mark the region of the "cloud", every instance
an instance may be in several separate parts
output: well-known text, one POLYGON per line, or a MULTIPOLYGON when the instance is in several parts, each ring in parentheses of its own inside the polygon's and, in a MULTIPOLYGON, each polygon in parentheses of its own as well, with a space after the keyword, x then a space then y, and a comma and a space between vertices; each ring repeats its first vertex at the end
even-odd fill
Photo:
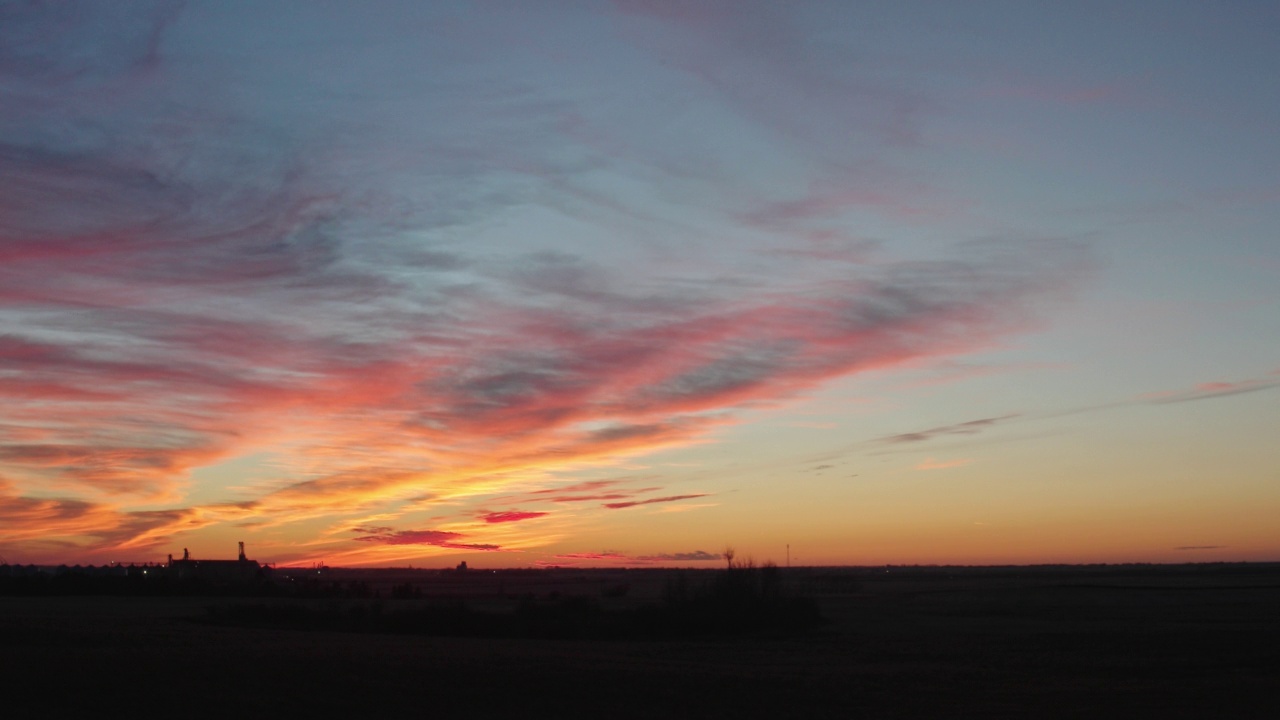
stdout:
POLYGON ((549 514, 545 512, 525 511, 503 511, 501 512, 490 512, 481 516, 486 523, 496 523, 515 522, 542 517, 549 514))
POLYGON ((502 549, 497 545, 491 544, 458 542, 464 535, 458 532, 434 530, 411 530, 369 533, 365 530, 357 530, 368 534, 353 539, 357 541, 397 546, 404 545, 425 545, 460 550, 485 551, 494 551, 502 549))
POLYGON ((625 482, 626 479, 613 479, 609 480, 599 480, 585 481, 568 485, 532 491, 529 494, 533 496, 566 493, 587 492, 600 490, 618 485, 620 483, 625 482))
POLYGON ((154 552, 162 549, 176 533, 202 527, 213 522, 205 513, 187 509, 124 511, 113 505, 96 503, 70 498, 40 498, 4 494, 0 497, 0 539, 5 545, 23 548, 28 561, 64 560, 68 551, 75 551, 87 557, 101 559, 109 554, 154 552))
POLYGON ((716 553, 708 553, 704 551, 698 550, 693 552, 671 553, 667 553, 645 556, 641 556, 637 559, 651 562, 660 561, 698 562, 711 561, 718 561, 723 559, 723 555, 716 553))
POLYGON ((531 491, 516 496, 497 498, 497 500, 513 502, 538 502, 575 503, 625 499, 641 493, 655 491, 657 487, 644 487, 638 488, 626 487, 626 483, 653 479, 650 477, 643 478, 626 478, 585 481, 562 486, 531 491))
POLYGON ((1254 393, 1280 387, 1280 381, 1272 378, 1280 372, 1273 371, 1264 377, 1233 381, 1213 381, 1201 383, 1191 388, 1150 392, 1133 397, 1107 403, 1073 408, 1053 414, 1060 416, 1111 410, 1139 405, 1166 405, 1205 400, 1210 400, 1242 394, 1254 393))
POLYGON ((955 424, 935 427, 926 430, 893 435, 880 438, 880 442, 893 444, 923 442, 939 437, 958 435, 973 435, 984 431, 997 424, 1020 416, 1018 413, 974 420, 955 424))
POLYGON ((637 556, 615 551, 605 551, 597 553, 590 552, 558 554, 553 557, 557 560, 580 561, 601 561, 622 564, 640 565, 670 562, 700 562, 719 561, 723 559, 722 555, 697 550, 692 552, 670 553, 637 556))
MULTIPOLYGON (((419 505, 520 492, 562 472, 703 441, 749 408, 778 405, 843 376, 977 350, 1040 325, 1042 313, 1089 271, 1089 248, 1073 242, 968 242, 912 260, 827 227, 848 212, 867 209, 900 219, 940 205, 919 186, 886 171, 869 177, 830 168, 890 142, 910 143, 924 103, 869 73, 836 73, 804 40, 807 20, 772 10, 710 22, 645 6, 627 9, 658 20, 622 32, 656 83, 616 108, 600 99, 617 94, 596 53, 617 59, 611 13, 587 13, 566 24, 559 12, 466 14, 432 8, 310 16, 281 5, 254 19, 280 34, 264 43, 232 5, 196 4, 178 8, 133 4, 73 12, 42 4, 7 7, 0 28, 0 249, 0 456, 13 494, 87 503, 94 523, 55 525, 47 533, 85 543, 150 542, 208 524, 249 523, 276 528, 322 518, 345 530, 374 514, 397 519, 419 505), (774 145, 724 146, 666 132, 672 74, 714 90, 689 111, 743 128, 765 128, 815 165, 787 183, 738 170, 774 154, 774 145), (231 490, 202 479, 259 455, 272 458, 262 477, 231 490), (474 49, 501 45, 512 50, 477 61, 474 49), (797 252, 777 252, 795 232, 807 239, 797 252), (450 27, 425 43, 420 29, 450 27), (857 135, 856 147, 828 141, 857 135)), ((704 496, 643 498, 623 485, 583 483, 538 495, 546 503, 600 502, 610 510, 704 496)), ((494 549, 439 530, 382 529, 356 538, 373 545, 494 549)), ((30 542, 39 523, 37 513, 0 525, 0 542, 30 542)), ((58 518, 76 505, 33 505, 58 518)), ((491 514, 520 530, 515 511, 491 514)))
POLYGON ((643 500, 609 503, 604 504, 603 507, 614 509, 619 509, 651 504, 672 502, 703 497, 707 496, 706 492, 699 494, 693 494, 670 496, 643 500))
POLYGON ((625 562, 632 559, 621 553, 606 551, 607 552, 593 553, 589 552, 581 553, 576 553, 558 554, 554 556, 556 559, 569 560, 583 560, 604 561, 625 562))
POLYGON ((1268 378, 1258 378, 1232 382, 1216 381, 1202 383, 1188 390, 1156 392, 1141 396, 1140 401, 1153 404, 1167 404, 1212 399, 1228 396, 1262 391, 1280 387, 1280 380, 1268 378))
POLYGON ((1180 546, 1173 549, 1181 551, 1197 551, 1208 550, 1223 549, 1229 546, 1213 545, 1204 545, 1200 546, 1180 546))
POLYGON ((576 495, 554 496, 545 499, 552 502, 585 502, 605 500, 615 500, 630 497, 631 493, 607 493, 596 495, 576 495))

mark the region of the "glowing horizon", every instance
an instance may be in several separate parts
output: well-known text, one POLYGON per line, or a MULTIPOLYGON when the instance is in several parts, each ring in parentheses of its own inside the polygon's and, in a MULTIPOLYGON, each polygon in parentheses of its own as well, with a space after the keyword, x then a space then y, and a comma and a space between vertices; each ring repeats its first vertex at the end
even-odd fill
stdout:
POLYGON ((758 561, 829 565, 1280 560, 1280 445, 1273 438, 1280 392, 1280 145, 1275 144, 1278 10, 1185 3, 1101 10, 917 3, 882 7, 629 0, 577 8, 381 2, 366 9, 205 2, 8 6, 0 11, 0 559, 19 564, 161 559, 176 550, 217 559, 243 539, 257 560, 285 565, 712 565, 727 544, 758 561))

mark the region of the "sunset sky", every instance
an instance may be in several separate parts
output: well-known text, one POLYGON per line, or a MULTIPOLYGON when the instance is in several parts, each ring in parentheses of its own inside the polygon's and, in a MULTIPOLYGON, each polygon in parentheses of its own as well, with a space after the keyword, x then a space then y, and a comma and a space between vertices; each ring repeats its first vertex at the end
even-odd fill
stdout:
POLYGON ((0 558, 10 563, 159 561, 188 547, 195 558, 232 558, 241 539, 253 559, 284 564, 510 567, 717 564, 726 545, 744 558, 801 564, 1280 561, 1280 4, 1259 2, 848 2, 0 3, 0 558))

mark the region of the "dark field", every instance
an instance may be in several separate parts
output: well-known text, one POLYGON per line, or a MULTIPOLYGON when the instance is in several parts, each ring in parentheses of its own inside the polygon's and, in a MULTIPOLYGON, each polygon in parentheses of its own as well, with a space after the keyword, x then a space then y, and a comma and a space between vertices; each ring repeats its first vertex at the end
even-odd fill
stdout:
POLYGON ((74 711, 110 711, 111 715, 371 717, 389 712, 414 717, 1045 717, 1280 718, 1280 565, 1199 565, 1024 568, 797 569, 783 573, 791 592, 816 597, 829 623, 816 631, 791 636, 772 634, 673 640, 588 640, 446 637, 210 624, 210 607, 229 608, 247 603, 378 604, 391 609, 428 601, 435 590, 502 613, 506 599, 481 591, 501 582, 503 594, 543 597, 595 595, 603 605, 624 608, 660 595, 670 579, 659 571, 628 571, 626 595, 619 593, 618 572, 496 575, 422 585, 427 599, 324 599, 310 600, 180 597, 0 597, 0 685, 6 717, 59 717, 74 711))

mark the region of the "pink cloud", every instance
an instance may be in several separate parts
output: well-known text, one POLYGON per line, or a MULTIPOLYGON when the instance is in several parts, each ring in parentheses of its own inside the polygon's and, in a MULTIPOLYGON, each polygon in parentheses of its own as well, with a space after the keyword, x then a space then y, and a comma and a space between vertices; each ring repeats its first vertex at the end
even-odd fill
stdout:
MULTIPOLYGON (((104 312, 96 336, 78 326, 65 329, 87 339, 74 345, 11 334, 0 341, 0 367, 23 376, 25 383, 0 383, 10 421, 45 433, 39 441, 11 442, 0 448, 14 480, 27 488, 54 478, 108 492, 162 500, 192 469, 287 438, 308 478, 279 484, 257 498, 269 518, 362 506, 382 492, 419 482, 425 467, 480 476, 490 468, 532 466, 615 456, 694 441, 717 423, 733 422, 723 410, 786 399, 834 377, 918 359, 954 355, 1029 325, 1026 299, 1045 290, 1035 263, 1021 268, 999 257, 989 278, 980 260, 893 267, 884 279, 829 283, 819 292, 783 292, 754 297, 710 297, 693 310, 672 304, 669 309, 623 295, 602 297, 591 324, 575 313, 484 304, 471 310, 473 321, 449 328, 418 324, 406 338, 397 320, 384 328, 394 339, 349 344, 325 336, 304 321, 207 318, 194 306, 185 313, 121 308, 104 312)), ((605 501, 608 508, 634 507, 633 492, 600 481, 538 495, 549 502, 605 501)), ((955 432, 982 429, 968 424, 955 432)))
MULTIPOLYGON (((468 321, 440 324, 412 316, 356 325, 348 339, 332 337, 324 323, 312 324, 305 303, 314 295, 305 272, 290 286, 255 290, 280 307, 283 317, 229 319, 216 310, 222 291, 208 295, 208 306, 159 307, 175 286, 167 279, 140 294, 145 306, 100 307, 89 317, 48 333, 11 334, 0 339, 0 367, 24 382, 0 381, 10 423, 43 436, 0 445, 11 479, 25 489, 55 481, 150 501, 173 501, 179 481, 198 467, 284 442, 303 479, 285 478, 257 496, 264 518, 283 518, 297 512, 340 512, 421 480, 425 471, 477 477, 492 469, 606 458, 692 442, 716 425, 734 421, 725 411, 790 398, 831 378, 923 358, 951 356, 1032 325, 1028 302, 1047 289, 1037 263, 971 252, 969 260, 888 266, 885 276, 747 296, 711 293, 692 306, 608 292, 588 302, 590 323, 579 310, 533 309, 492 301, 457 306, 468 321)), ((605 501, 612 510, 646 503, 617 486, 586 484, 538 496, 549 502, 605 501)), ((106 264, 95 276, 105 282, 134 283, 130 262, 106 264)), ((360 304, 338 305, 353 318, 361 316, 360 304)), ((1056 257, 1044 259, 1058 273, 1062 264, 1056 257)), ((52 289, 63 270, 50 270, 52 289)))
POLYGON ((1280 387, 1280 381, 1267 378, 1255 378, 1235 382, 1221 381, 1204 382, 1189 390, 1155 392, 1142 395, 1138 399, 1145 402, 1160 404, 1186 402, 1262 391, 1280 387))

